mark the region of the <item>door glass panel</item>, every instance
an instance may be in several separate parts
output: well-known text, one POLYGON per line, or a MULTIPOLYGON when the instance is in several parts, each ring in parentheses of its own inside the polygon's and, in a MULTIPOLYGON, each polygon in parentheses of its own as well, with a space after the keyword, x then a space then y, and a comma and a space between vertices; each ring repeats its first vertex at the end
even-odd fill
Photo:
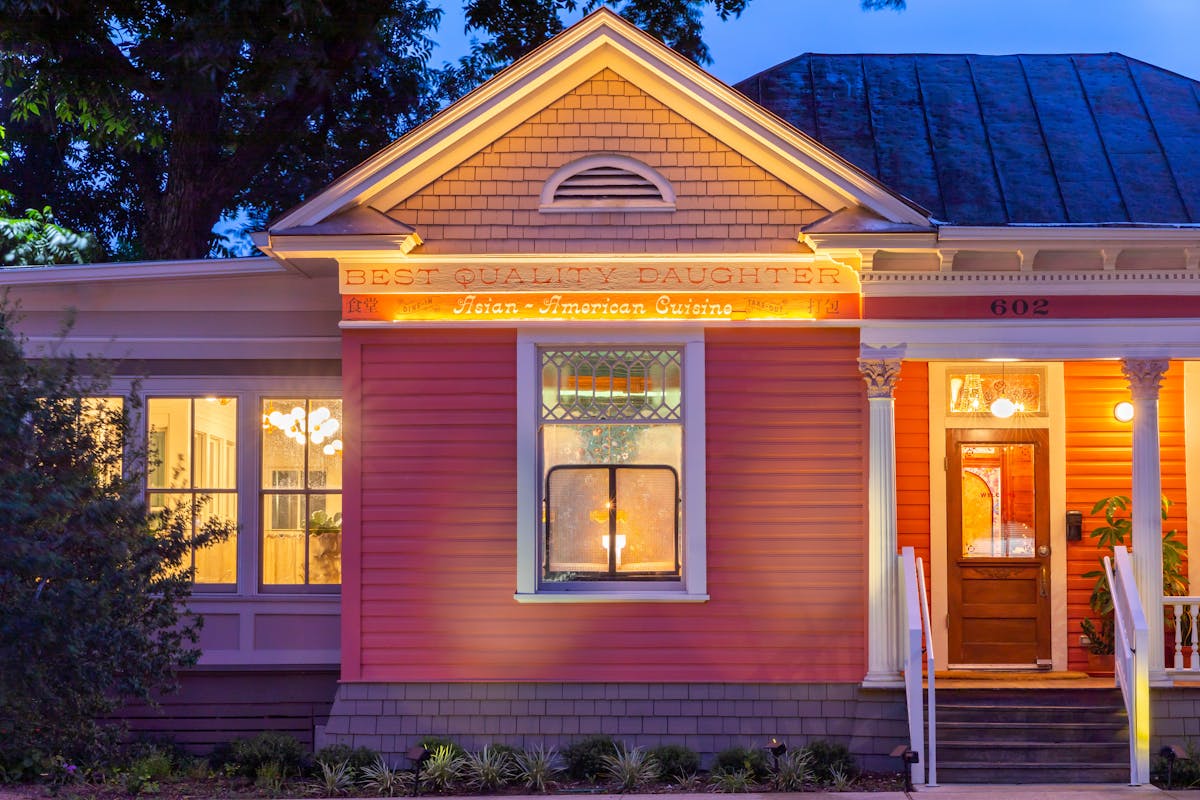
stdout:
POLYGON ((1035 497, 1034 468, 1035 444, 960 444, 962 500, 962 556, 966 558, 991 558, 1002 557, 1033 558, 1035 554, 1035 497))

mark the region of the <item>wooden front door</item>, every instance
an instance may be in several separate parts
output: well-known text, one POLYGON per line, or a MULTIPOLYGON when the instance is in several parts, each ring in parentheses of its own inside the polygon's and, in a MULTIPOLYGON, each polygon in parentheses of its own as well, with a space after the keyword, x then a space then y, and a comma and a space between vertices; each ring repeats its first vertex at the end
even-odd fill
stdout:
POLYGON ((951 430, 947 432, 949 659, 950 665, 1049 668, 1051 655, 1050 628, 1050 560, 1047 434, 1045 430, 951 430))

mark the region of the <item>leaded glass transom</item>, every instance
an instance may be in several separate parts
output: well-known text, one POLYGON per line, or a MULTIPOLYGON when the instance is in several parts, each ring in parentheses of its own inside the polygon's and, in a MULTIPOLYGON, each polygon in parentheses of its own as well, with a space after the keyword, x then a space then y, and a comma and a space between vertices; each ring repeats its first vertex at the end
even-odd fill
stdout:
POLYGON ((542 397, 541 417, 543 421, 644 420, 682 421, 681 369, 683 352, 679 349, 620 349, 541 350, 542 397))

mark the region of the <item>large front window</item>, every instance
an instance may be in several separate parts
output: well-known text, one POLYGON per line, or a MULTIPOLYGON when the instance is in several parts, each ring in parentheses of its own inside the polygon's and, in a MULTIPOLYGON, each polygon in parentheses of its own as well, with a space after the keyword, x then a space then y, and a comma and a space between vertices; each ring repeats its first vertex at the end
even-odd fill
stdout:
POLYGON ((681 488, 683 471, 684 407, 682 388, 683 350, 675 347, 546 348, 539 351, 541 375, 540 431, 542 532, 540 581, 545 584, 581 581, 679 581, 683 565, 681 488))
MULTIPOLYGON (((238 404, 234 397, 156 397, 147 400, 149 448, 151 459, 147 477, 147 485, 150 507, 155 510, 168 506, 195 506, 200 510, 191 521, 193 535, 210 517, 237 521, 238 404)), ((234 585, 237 580, 237 538, 235 534, 222 542, 192 549, 186 565, 195 569, 195 583, 209 585, 234 585)))
POLYGON ((286 398, 264 400, 262 406, 262 468, 260 482, 262 501, 262 581, 265 586, 339 585, 341 581, 342 510, 342 402, 336 399, 286 398))

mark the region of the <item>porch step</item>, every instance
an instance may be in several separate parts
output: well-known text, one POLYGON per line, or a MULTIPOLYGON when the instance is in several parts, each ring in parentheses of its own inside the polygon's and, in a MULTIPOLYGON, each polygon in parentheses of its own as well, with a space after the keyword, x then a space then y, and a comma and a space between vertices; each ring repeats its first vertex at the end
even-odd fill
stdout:
POLYGON ((938 777, 939 783, 1123 783, 1129 780, 1128 723, 1119 689, 1053 687, 1055 688, 940 689, 937 694, 938 777))

